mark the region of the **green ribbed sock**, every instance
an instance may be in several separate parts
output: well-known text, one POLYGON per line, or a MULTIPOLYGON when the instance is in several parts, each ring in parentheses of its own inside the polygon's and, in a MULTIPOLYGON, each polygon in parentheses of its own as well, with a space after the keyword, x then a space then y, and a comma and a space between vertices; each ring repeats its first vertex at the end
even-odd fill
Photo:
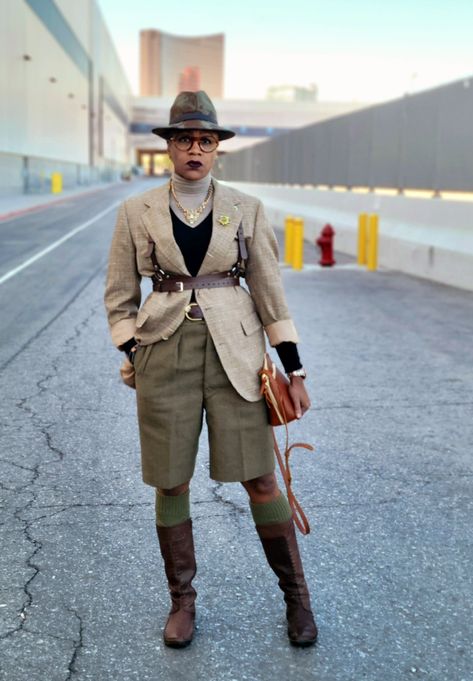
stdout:
POLYGON ((182 494, 175 496, 161 495, 156 489, 156 524, 162 527, 172 527, 181 523, 190 518, 190 497, 189 490, 182 494))
POLYGON ((250 507, 254 522, 258 526, 285 522, 291 519, 292 515, 292 511, 286 497, 281 493, 277 498, 269 502, 263 503, 252 503, 250 500, 250 507))

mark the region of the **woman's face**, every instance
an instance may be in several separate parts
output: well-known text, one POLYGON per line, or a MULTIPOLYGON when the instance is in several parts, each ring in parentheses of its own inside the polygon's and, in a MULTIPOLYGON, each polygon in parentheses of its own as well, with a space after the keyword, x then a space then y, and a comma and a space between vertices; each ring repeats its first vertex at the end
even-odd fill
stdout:
POLYGON ((199 180, 207 176, 211 170, 217 156, 218 136, 210 131, 198 130, 189 130, 175 133, 172 139, 168 140, 168 153, 177 174, 187 180, 199 180), (207 152, 206 148, 212 150, 207 152))

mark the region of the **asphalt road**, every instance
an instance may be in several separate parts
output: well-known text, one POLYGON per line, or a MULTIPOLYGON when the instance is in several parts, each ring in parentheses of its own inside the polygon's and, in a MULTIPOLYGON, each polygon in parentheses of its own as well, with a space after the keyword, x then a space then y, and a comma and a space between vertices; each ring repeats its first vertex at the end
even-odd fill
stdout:
MULTIPOLYGON (((153 492, 141 483, 134 395, 118 378, 119 355, 110 343, 102 302, 106 260, 114 219, 114 209, 0 285, 1 417, 0 680, 5 681, 263 681, 275 679, 306 681, 471 681, 473 677, 472 641, 473 371, 473 297, 468 293, 391 272, 367 273, 348 263, 330 270, 283 271, 289 302, 302 338, 301 348, 314 408, 293 430, 293 438, 315 443, 316 453, 294 453, 294 487, 312 523, 312 533, 299 542, 321 633, 317 647, 301 650, 291 648, 286 641, 283 603, 274 578, 267 567, 252 524, 245 495, 238 484, 222 485, 209 480, 205 431, 191 493, 198 563, 198 631, 192 646, 182 651, 166 649, 160 637, 169 602, 155 535, 153 492)), ((132 192, 147 188, 138 184, 121 186, 1 224, 0 278, 132 192)))

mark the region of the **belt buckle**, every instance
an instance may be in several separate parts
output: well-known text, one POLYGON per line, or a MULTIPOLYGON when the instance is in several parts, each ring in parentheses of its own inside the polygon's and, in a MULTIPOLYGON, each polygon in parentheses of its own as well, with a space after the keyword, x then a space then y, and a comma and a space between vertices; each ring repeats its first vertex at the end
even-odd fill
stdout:
POLYGON ((183 292, 184 290, 184 283, 181 281, 176 281, 178 282, 174 282, 174 284, 177 288, 176 289, 177 292, 183 292))
POLYGON ((195 322, 199 321, 203 321, 201 319, 192 317, 189 316, 189 311, 190 313, 192 307, 199 307, 199 305, 195 302, 189 304, 184 308, 185 316, 188 320, 195 322))

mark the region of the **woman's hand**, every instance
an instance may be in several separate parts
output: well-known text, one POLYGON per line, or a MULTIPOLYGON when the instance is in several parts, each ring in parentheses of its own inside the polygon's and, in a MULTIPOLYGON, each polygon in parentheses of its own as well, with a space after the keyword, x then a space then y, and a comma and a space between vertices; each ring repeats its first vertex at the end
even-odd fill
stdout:
POLYGON ((311 403, 307 392, 305 386, 303 377, 298 376, 290 376, 290 385, 288 389, 291 399, 293 403, 297 418, 301 418, 310 407, 311 403))

